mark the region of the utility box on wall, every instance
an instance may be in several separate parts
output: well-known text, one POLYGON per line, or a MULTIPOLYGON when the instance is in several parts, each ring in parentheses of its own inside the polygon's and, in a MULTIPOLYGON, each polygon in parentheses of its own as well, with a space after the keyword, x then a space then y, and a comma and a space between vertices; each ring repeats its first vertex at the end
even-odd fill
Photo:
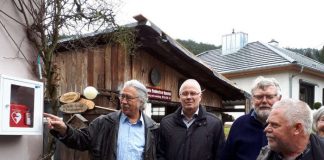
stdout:
POLYGON ((35 81, 18 78, 2 75, 0 73, 0 135, 41 135, 43 130, 43 83, 35 81))

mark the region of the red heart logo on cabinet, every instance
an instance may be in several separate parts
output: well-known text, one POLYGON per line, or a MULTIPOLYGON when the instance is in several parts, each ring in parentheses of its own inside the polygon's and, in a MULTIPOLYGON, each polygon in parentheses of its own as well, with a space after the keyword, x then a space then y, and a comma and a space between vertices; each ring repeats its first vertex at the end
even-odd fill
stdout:
POLYGON ((13 121, 17 124, 22 120, 22 114, 19 112, 15 111, 11 113, 11 117, 13 121))

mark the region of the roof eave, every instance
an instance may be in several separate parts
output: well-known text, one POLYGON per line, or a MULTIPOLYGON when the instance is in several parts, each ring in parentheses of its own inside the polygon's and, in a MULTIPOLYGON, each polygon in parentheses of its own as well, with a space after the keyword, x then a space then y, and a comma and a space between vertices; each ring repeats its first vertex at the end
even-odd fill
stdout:
POLYGON ((223 100, 241 100, 246 99, 246 93, 232 84, 232 82, 219 73, 213 71, 213 69, 204 63, 197 57, 159 29, 145 25, 139 25, 136 27, 139 31, 139 37, 141 37, 141 44, 143 49, 151 50, 155 50, 155 56, 166 61, 164 62, 173 67, 178 69, 183 74, 188 77, 196 79, 204 86, 208 86, 210 90, 217 92, 218 94, 222 96, 223 100), (171 53, 173 54, 164 54, 167 52, 171 53), (151 33, 154 30, 155 34, 151 33), (152 34, 146 34, 150 33, 152 34))

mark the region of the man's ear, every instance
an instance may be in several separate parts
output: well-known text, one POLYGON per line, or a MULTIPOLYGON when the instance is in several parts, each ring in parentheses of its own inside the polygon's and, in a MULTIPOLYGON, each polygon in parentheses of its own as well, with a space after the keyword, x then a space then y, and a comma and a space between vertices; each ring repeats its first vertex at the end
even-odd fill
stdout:
POLYGON ((279 100, 281 100, 282 96, 281 94, 279 97, 279 100))
POLYGON ((143 106, 144 104, 144 103, 141 99, 139 103, 141 104, 139 105, 145 107, 143 106))
POLYGON ((303 123, 299 123, 299 122, 295 124, 294 127, 295 130, 294 133, 296 135, 301 133, 304 132, 304 128, 302 124, 303 123))

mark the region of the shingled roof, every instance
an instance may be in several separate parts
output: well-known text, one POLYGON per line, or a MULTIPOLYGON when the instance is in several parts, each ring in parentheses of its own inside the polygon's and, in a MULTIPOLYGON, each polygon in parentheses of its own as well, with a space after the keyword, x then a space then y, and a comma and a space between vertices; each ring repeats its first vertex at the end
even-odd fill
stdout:
MULTIPOLYGON (((153 23, 149 21, 143 16, 140 15, 135 17, 138 22, 126 25, 125 27, 134 28, 136 31, 137 40, 141 46, 138 48, 149 51, 148 53, 176 69, 179 72, 187 77, 193 78, 199 81, 201 85, 219 94, 225 102, 226 101, 245 100, 249 95, 249 94, 236 86, 231 81, 215 71, 207 65, 199 58, 198 58, 175 40, 166 34, 158 27, 153 23)), ((88 47, 79 43, 79 39, 69 39, 65 40, 62 40, 56 49, 57 52, 63 52, 69 49, 67 47, 88 47)), ((90 39, 90 41, 92 37, 102 37, 103 40, 97 40, 98 45, 101 45, 107 42, 107 35, 111 34, 112 30, 108 30, 105 32, 100 32, 100 33, 84 35, 83 38, 90 39)))
POLYGON ((239 50, 234 53, 223 55, 221 49, 218 49, 204 52, 198 55, 203 61, 214 68, 218 72, 222 74, 260 69, 271 67, 277 67, 289 65, 293 64, 308 68, 314 71, 319 72, 324 74, 324 64, 323 64, 312 59, 297 53, 288 50, 283 48, 268 44, 257 41, 255 42, 249 43, 239 50))

